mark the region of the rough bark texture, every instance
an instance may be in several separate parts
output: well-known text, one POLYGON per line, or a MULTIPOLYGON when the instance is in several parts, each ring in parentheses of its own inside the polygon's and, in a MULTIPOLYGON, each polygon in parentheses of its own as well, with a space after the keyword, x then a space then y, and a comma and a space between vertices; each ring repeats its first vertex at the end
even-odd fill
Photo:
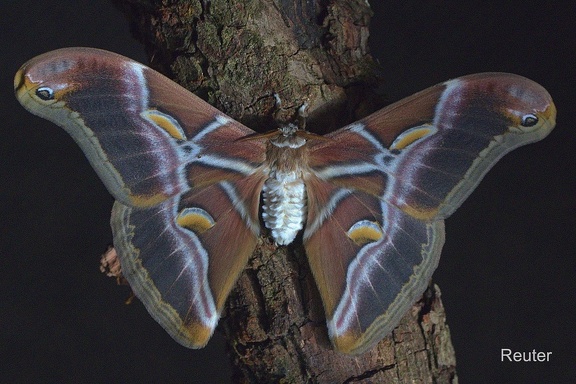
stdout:
MULTIPOLYGON (((368 52, 367 41, 371 12, 365 0, 292 0, 187 0, 113 0, 129 17, 133 32, 145 45, 153 66, 231 116, 258 131, 271 130, 275 125, 272 118, 275 111, 274 93, 284 102, 277 116, 286 121, 293 120, 297 107, 308 103, 308 130, 318 133, 325 133, 383 106, 374 91, 379 82, 378 69, 368 52)), ((422 299, 407 313, 398 327, 373 350, 359 357, 344 356, 333 351, 328 340, 322 305, 301 245, 277 248, 264 237, 232 294, 220 324, 229 341, 229 352, 233 361, 235 381, 244 383, 352 383, 456 383, 455 359, 438 287, 432 285, 422 299)))

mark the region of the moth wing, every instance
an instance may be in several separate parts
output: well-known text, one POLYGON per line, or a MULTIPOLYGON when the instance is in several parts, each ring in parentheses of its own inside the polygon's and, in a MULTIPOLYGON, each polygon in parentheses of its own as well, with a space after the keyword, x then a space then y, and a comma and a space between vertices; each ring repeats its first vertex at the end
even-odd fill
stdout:
POLYGON ((114 241, 125 277, 153 317, 179 342, 190 347, 202 347, 213 332, 227 296, 253 250, 259 233, 258 204, 263 180, 262 165, 266 150, 262 141, 244 141, 238 140, 254 132, 220 112, 164 76, 139 63, 113 53, 89 48, 66 48, 38 56, 22 66, 14 78, 17 98, 30 111, 61 126, 75 139, 116 201, 112 217, 114 241))
POLYGON ((321 295, 327 319, 329 335, 336 349, 341 352, 355 354, 361 353, 392 331, 406 311, 422 293, 428 284, 430 277, 437 266, 444 239, 444 221, 422 221, 407 214, 393 205, 365 192, 336 187, 324 181, 317 180, 312 183, 315 187, 309 193, 309 199, 318 201, 317 191, 333 190, 332 194, 319 211, 309 211, 310 223, 304 234, 304 243, 309 262, 321 295))
POLYGON ((307 181, 309 204, 308 220, 304 235, 304 244, 324 304, 330 336, 336 348, 342 352, 356 354, 366 351, 392 330, 401 317, 423 292, 437 265, 444 239, 443 219, 449 216, 472 191, 495 162, 514 148, 544 138, 555 125, 555 107, 548 93, 539 85, 515 74, 487 73, 462 77, 430 88, 381 110, 368 117, 328 135, 331 140, 320 140, 310 148, 310 162, 312 173, 307 181))
POLYGON ((156 206, 144 209, 125 206, 119 202, 115 203, 111 220, 114 236, 114 244, 120 256, 123 275, 128 279, 131 287, 153 317, 177 341, 185 346, 193 348, 203 347, 212 335, 229 294, 256 245, 260 229, 258 218, 259 194, 253 192, 260 189, 264 180, 259 173, 236 181, 225 181, 189 191, 182 196, 169 199, 156 206))
MULTIPOLYGON (((192 165, 218 169, 205 178, 209 183, 221 176, 220 169, 247 172, 264 160, 264 146, 262 142, 237 140, 255 132, 225 115, 185 89, 159 73, 137 62, 111 52, 89 48, 64 48, 38 56, 24 64, 17 73, 15 79, 15 91, 20 103, 31 112, 49 120, 65 129, 79 145, 111 194, 124 205, 139 207, 150 207, 189 189, 188 168, 192 165)), ((204 179, 204 175, 193 174, 194 180, 204 179)))

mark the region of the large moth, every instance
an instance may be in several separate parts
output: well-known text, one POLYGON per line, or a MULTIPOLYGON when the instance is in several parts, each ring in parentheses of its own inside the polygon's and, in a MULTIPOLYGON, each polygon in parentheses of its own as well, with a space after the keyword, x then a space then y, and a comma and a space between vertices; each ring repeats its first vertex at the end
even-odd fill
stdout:
POLYGON ((323 302, 330 338, 337 351, 353 354, 363 353, 388 334, 425 289, 438 262, 444 240, 444 220, 455 211, 496 161, 514 148, 544 138, 555 126, 556 109, 546 89, 522 76, 500 73, 485 73, 466 76, 431 87, 325 136, 314 135, 289 124, 272 133, 258 135, 162 75, 141 64, 113 53, 89 48, 66 48, 43 54, 24 64, 15 76, 15 92, 21 104, 31 112, 60 125, 75 139, 115 200, 111 220, 114 242, 124 275, 153 318, 178 342, 193 349, 204 346, 212 335, 228 295, 254 249, 264 226, 278 245, 290 244, 299 232, 323 302))

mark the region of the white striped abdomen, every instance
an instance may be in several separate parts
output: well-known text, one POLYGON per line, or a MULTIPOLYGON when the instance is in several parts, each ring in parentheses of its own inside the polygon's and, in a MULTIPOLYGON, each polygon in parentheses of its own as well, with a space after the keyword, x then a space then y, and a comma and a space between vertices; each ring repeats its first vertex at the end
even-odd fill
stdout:
POLYGON ((282 245, 290 244, 303 227, 306 217, 307 206, 306 203, 306 191, 304 183, 299 172, 295 171, 284 172, 277 170, 272 170, 262 189, 263 193, 263 210, 262 217, 266 227, 270 229, 272 236, 277 244, 282 245))

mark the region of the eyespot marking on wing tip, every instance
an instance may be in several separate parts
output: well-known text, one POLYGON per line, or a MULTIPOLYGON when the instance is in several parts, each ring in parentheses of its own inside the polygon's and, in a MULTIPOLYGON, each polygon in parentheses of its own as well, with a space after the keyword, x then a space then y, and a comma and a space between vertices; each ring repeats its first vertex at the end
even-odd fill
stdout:
POLYGON ((347 233, 348 237, 354 241, 357 244, 361 246, 371 242, 376 242, 382 238, 383 234, 381 227, 375 222, 367 220, 363 220, 357 222, 351 226, 347 233))
POLYGON ((436 129, 433 128, 433 126, 419 126, 417 127, 411 128, 405 131, 396 138, 391 145, 389 149, 392 150, 403 150, 417 141, 436 132, 436 129))
POLYGON ((215 225, 215 221, 211 215, 206 211, 200 208, 196 207, 190 207, 182 210, 179 214, 176 219, 177 224, 182 227, 192 231, 198 234, 202 233, 209 229, 215 225))
POLYGON ((150 121, 165 131, 172 137, 175 139, 183 141, 187 139, 184 130, 175 118, 167 114, 161 112, 157 110, 147 110, 142 112, 142 116, 146 119, 150 121))

